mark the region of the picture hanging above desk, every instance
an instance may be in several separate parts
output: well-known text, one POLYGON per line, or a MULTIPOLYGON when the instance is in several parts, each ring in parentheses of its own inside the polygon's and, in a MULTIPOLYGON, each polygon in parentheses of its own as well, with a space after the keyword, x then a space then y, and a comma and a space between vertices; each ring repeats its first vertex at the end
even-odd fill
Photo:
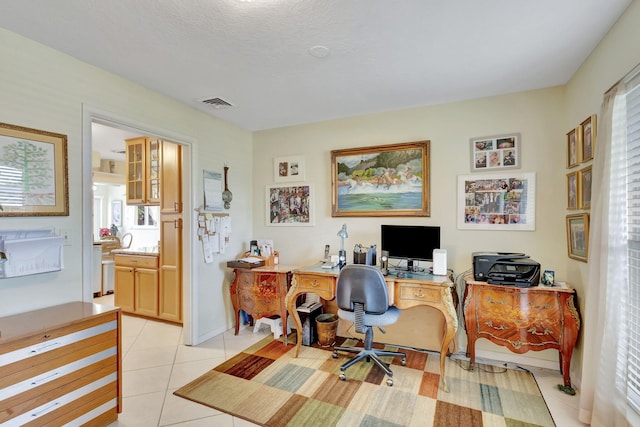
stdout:
POLYGON ((430 165, 429 140, 406 143, 331 151, 332 183, 332 217, 347 216, 355 217, 372 216, 430 216, 429 169, 430 165))
POLYGON ((498 173, 496 174, 470 175, 462 175, 458 177, 458 200, 457 221, 458 229, 490 230, 535 231, 535 173, 498 173))

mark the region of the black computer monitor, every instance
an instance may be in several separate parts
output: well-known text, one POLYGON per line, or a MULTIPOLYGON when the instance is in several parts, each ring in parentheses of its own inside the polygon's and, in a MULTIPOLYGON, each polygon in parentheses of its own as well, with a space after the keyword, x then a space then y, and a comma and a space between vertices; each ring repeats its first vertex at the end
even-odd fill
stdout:
POLYGON ((407 260, 407 268, 411 269, 414 260, 421 260, 432 261, 433 255, 433 249, 440 249, 440 226, 390 225, 381 225, 381 250, 389 252, 389 258, 407 260))

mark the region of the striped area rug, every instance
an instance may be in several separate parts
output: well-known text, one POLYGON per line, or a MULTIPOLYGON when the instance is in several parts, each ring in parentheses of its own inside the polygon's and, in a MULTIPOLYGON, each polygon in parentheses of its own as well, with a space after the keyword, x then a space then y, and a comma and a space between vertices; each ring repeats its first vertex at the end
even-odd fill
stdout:
MULTIPOLYGON (((407 366, 401 366, 398 358, 392 366, 394 385, 388 388, 384 373, 372 363, 361 362, 347 369, 347 381, 339 381, 339 366, 351 356, 345 355, 333 360, 331 350, 302 346, 299 358, 292 357, 295 351, 292 344, 285 347, 281 341, 266 338, 178 390, 174 394, 263 426, 278 427, 374 426, 378 427, 411 426, 419 427, 436 426, 512 427, 555 426, 532 373, 480 365, 472 372, 465 369, 467 362, 456 363, 447 358, 446 375, 450 391, 445 393, 439 386, 439 356, 410 350, 403 350, 407 355, 407 366)), ((355 341, 338 338, 338 345, 355 345, 355 341)))

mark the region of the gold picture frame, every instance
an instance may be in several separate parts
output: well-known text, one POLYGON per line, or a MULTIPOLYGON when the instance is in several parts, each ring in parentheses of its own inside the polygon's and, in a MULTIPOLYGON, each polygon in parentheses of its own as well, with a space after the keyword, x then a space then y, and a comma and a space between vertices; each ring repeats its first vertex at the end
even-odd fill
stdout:
POLYGON ((591 205, 592 178, 592 166, 590 165, 579 171, 578 175, 579 191, 579 209, 590 209, 591 205))
POLYGON ((567 210, 573 210, 578 209, 579 205, 578 205, 580 198, 580 183, 578 171, 574 171, 566 175, 567 187, 567 210))
POLYGON ((8 124, 0 122, 0 190, 0 217, 21 216, 69 216, 69 211, 67 140, 66 135, 8 124), (27 158, 30 164, 26 166, 27 158))
POLYGON ((579 129, 579 143, 581 156, 580 157, 581 164, 582 163, 589 161, 593 159, 595 147, 597 129, 596 128, 596 115, 592 115, 581 123, 579 129))
POLYGON ((580 146, 578 138, 579 132, 577 127, 566 134, 567 150, 567 168, 572 168, 578 165, 581 159, 580 146))
POLYGON ((331 150, 332 197, 332 217, 385 217, 400 216, 415 217, 430 216, 430 141, 417 141, 413 142, 338 150, 331 150))
POLYGON ((567 242, 568 256, 573 259, 575 259, 586 263, 588 259, 589 239, 589 213, 582 213, 580 214, 574 214, 566 216, 567 242))

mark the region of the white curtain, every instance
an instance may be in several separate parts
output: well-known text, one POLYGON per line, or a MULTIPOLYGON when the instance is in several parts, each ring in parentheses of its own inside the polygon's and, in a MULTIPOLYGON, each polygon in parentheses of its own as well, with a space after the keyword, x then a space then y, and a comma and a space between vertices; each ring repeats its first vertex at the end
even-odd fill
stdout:
POLYGON ((627 331, 628 274, 627 263, 627 218, 626 107, 624 101, 625 86, 621 83, 606 94, 599 119, 593 168, 589 268, 586 286, 583 343, 582 381, 579 408, 579 420, 595 427, 628 426, 626 386, 628 336, 627 331))

